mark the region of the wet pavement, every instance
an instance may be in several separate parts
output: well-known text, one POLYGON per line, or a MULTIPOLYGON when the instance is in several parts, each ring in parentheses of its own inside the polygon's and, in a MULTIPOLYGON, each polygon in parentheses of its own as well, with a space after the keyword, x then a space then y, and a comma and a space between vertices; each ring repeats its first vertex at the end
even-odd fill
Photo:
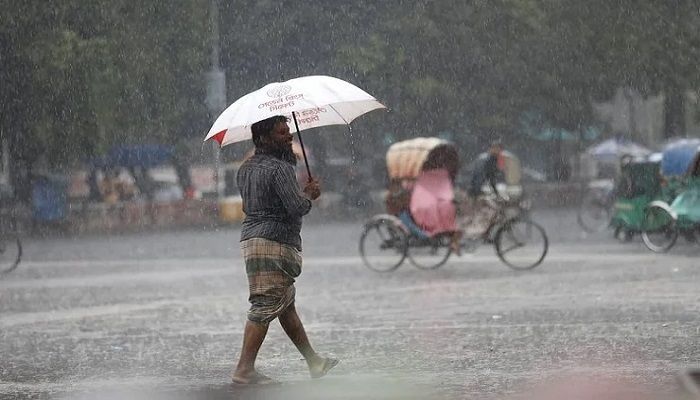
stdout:
POLYGON ((700 249, 683 243, 666 255, 650 254, 638 239, 625 244, 614 241, 609 233, 585 236, 579 231, 573 214, 563 211, 536 213, 551 239, 550 253, 540 268, 520 273, 503 266, 489 246, 450 261, 437 271, 421 271, 407 264, 390 274, 377 274, 363 266, 357 251, 361 224, 317 221, 304 226, 305 266, 297 285, 297 308, 317 351, 342 359, 326 378, 310 380, 303 360, 277 323, 273 323, 259 358, 258 369, 281 382, 267 387, 232 387, 227 383, 240 346, 247 305, 247 284, 238 246, 239 231, 235 228, 71 238, 26 239, 24 261, 15 272, 0 278, 0 399, 47 398, 75 399, 116 398, 249 399, 418 399, 507 398, 522 391, 529 384, 569 373, 597 374, 670 389, 676 386, 676 374, 683 368, 700 364, 700 264, 700 249))

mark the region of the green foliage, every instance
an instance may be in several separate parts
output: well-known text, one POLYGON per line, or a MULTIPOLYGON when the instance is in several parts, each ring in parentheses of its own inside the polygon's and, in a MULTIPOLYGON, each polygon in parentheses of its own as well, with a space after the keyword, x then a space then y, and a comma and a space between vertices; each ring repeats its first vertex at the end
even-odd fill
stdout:
MULTIPOLYGON (((48 8, 43 1, 27 0, 19 8, 5 4, 0 31, 7 47, 14 53, 15 67, 23 69, 10 84, 22 88, 3 90, 3 100, 15 95, 22 95, 20 115, 2 119, 3 134, 20 136, 35 144, 30 157, 34 159, 43 152, 53 166, 70 165, 102 152, 113 144, 150 141, 171 142, 205 131, 206 111, 203 104, 203 73, 209 62, 208 2, 204 1, 171 2, 153 1, 143 5, 125 1, 65 1, 48 8)), ((21 145, 18 151, 28 151, 21 145)))
MULTIPOLYGON (((340 2, 329 0, 237 1, 220 1, 221 58, 227 77, 227 96, 231 101, 269 82, 310 74, 332 74, 361 86, 387 104, 392 112, 358 121, 359 131, 369 133, 370 146, 382 146, 385 138, 375 132, 385 132, 395 139, 448 131, 464 146, 478 147, 495 135, 518 138, 524 115, 536 115, 539 125, 579 132, 594 121, 592 101, 608 99, 619 86, 633 87, 645 95, 683 93, 700 87, 700 16, 696 0, 655 1, 649 0, 445 0, 432 2, 403 0, 340 2)), ((209 0, 131 2, 124 0, 68 0, 60 2, 0 0, 0 56, 3 62, 0 92, 0 130, 13 138, 16 155, 31 160, 43 151, 54 165, 67 165, 102 152, 115 143, 152 141, 171 142, 190 136, 202 135, 211 119, 204 104, 204 74, 209 68, 210 39, 209 0)), ((684 106, 682 100, 670 103, 671 109, 684 106)))
MULTIPOLYGON (((417 7, 395 7, 393 13, 385 15, 380 32, 362 41, 354 40, 339 48, 336 58, 337 65, 350 67, 376 93, 401 114, 390 123, 400 130, 411 129, 410 134, 455 129, 486 142, 491 134, 517 137, 524 113, 537 113, 542 125, 580 132, 595 121, 591 102, 609 99, 618 87, 627 86, 649 95, 699 89, 700 17, 696 2, 686 0, 677 2, 592 0, 583 2, 575 0, 497 0, 493 1, 468 1, 416 2, 417 7)), ((465 143, 471 138, 457 138, 465 143)))

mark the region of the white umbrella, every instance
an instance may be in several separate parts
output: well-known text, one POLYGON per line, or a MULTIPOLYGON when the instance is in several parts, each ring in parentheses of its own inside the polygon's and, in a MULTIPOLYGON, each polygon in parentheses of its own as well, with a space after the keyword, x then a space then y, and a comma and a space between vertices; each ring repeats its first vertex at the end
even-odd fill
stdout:
POLYGON ((651 153, 650 150, 634 142, 616 139, 609 139, 591 147, 586 151, 593 157, 601 161, 619 161, 620 157, 624 155, 630 155, 634 157, 645 157, 651 153))
POLYGON ((356 118, 372 110, 386 108, 373 97, 361 89, 345 81, 327 76, 306 76, 282 82, 271 83, 242 97, 231 105, 219 116, 204 140, 215 139, 221 146, 252 139, 250 127, 253 123, 278 115, 284 115, 293 120, 297 131, 308 171, 311 177, 300 133, 301 130, 330 125, 348 125, 356 118))

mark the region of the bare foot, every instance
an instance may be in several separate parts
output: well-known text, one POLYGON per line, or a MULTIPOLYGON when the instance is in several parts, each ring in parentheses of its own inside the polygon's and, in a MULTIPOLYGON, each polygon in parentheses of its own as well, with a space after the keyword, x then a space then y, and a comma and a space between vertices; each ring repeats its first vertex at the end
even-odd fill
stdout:
POLYGON ((267 377, 267 376, 256 371, 251 372, 253 373, 247 374, 241 374, 235 373, 232 377, 232 381, 234 384, 245 385, 262 385, 276 383, 274 379, 267 377))
POLYGON ((339 360, 331 358, 320 358, 319 361, 309 365, 309 370, 312 378, 320 378, 326 375, 330 369, 334 367, 338 364, 339 360))

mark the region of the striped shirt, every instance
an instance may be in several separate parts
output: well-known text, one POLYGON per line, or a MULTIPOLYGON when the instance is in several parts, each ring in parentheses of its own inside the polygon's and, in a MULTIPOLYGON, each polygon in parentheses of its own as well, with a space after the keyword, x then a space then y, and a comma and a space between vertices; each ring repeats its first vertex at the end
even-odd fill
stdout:
POLYGON ((241 241, 253 238, 262 238, 290 245, 301 251, 301 236, 302 216, 307 214, 310 210, 312 205, 311 201, 303 195, 296 179, 294 165, 269 154, 263 154, 257 153, 245 162, 238 171, 237 178, 237 184, 242 197, 243 209, 246 216, 242 224, 241 241))

